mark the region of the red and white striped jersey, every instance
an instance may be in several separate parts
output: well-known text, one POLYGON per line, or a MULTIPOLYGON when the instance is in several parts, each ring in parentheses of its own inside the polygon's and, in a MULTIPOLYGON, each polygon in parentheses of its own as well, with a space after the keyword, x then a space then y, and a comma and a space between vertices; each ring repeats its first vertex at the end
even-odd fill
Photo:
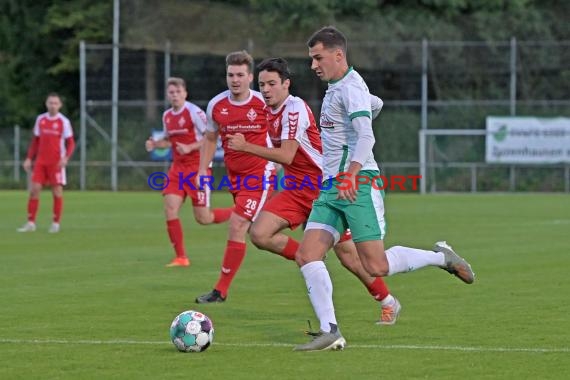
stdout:
POLYGON ((33 131, 34 136, 39 138, 37 149, 36 163, 44 165, 53 165, 59 163, 61 159, 67 155, 66 146, 66 139, 73 138, 73 131, 69 119, 60 113, 52 117, 47 112, 37 116, 33 131))
POLYGON ((202 109, 190 102, 185 102, 184 106, 176 112, 171 108, 167 110, 163 113, 163 128, 165 133, 172 145, 173 163, 191 167, 197 171, 199 166, 200 156, 200 150, 195 150, 188 154, 180 154, 176 148, 176 143, 190 144, 202 140, 207 126, 207 118, 202 109))
POLYGON ((308 105, 301 98, 290 95, 288 97, 279 109, 274 111, 270 108, 266 106, 266 114, 269 127, 269 135, 274 146, 279 147, 283 140, 296 140, 299 144, 296 154, 291 164, 287 165, 283 165, 284 169, 284 174, 295 178, 295 183, 299 184, 308 177, 313 185, 318 185, 317 177, 322 175, 322 147, 319 130, 316 125, 315 119, 308 105))
POLYGON ((250 90, 250 95, 247 100, 240 102, 233 101, 230 97, 230 91, 226 90, 213 98, 209 103, 207 108, 208 124, 208 130, 213 132, 218 131, 221 138, 224 151, 224 162, 231 182, 235 185, 238 176, 243 177, 249 175, 261 176, 274 169, 273 163, 259 157, 243 152, 235 151, 229 148, 227 136, 237 133, 243 134, 247 142, 265 147, 272 147, 271 142, 268 136, 267 121, 264 110, 265 104, 260 92, 250 90))

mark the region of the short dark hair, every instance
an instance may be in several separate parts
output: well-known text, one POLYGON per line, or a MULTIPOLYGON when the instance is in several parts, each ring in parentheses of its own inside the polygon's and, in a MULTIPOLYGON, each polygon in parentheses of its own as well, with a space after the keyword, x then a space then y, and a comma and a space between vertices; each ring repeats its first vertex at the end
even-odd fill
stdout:
POLYGON ((254 61, 252 56, 246 51, 242 50, 243 51, 238 51, 230 53, 226 56, 226 68, 231 65, 237 65, 235 66, 243 65, 247 65, 249 72, 253 72, 253 67, 254 61))
POLYGON ((316 32, 311 36, 307 42, 308 47, 310 48, 314 47, 317 43, 322 43, 323 47, 327 49, 340 48, 346 55, 347 49, 347 40, 344 34, 339 30, 333 26, 325 26, 316 32))
POLYGON ((283 83, 286 80, 291 78, 291 74, 288 66, 288 62, 284 59, 279 57, 277 58, 268 58, 262 61, 257 67, 258 72, 265 71, 278 73, 283 83))
POLYGON ((62 100, 62 99, 60 95, 56 92, 51 92, 47 94, 46 99, 52 97, 57 97, 61 102, 62 100))

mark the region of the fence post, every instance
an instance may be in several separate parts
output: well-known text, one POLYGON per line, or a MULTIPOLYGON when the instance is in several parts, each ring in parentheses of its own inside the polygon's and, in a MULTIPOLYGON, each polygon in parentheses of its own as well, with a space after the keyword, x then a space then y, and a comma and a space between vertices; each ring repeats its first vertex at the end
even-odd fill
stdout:
POLYGON ((19 125, 15 125, 14 128, 14 181, 19 183, 20 179, 20 142, 21 140, 20 129, 19 125))
POLYGON ((509 171, 510 169, 510 178, 509 189, 511 192, 515 191, 516 185, 516 181, 515 166, 513 165, 511 165, 509 171))
POLYGON ((117 191, 118 185, 118 163, 117 159, 118 147, 118 106, 119 74, 119 29, 120 11, 119 0, 114 0, 114 15, 113 38, 112 71, 112 96, 111 139, 111 187, 113 191, 117 191))
POLYGON ((423 38, 422 43, 422 65, 421 88, 421 129, 427 129, 428 125, 428 118, 427 120, 428 112, 428 40, 423 38))
POLYGON ((517 78, 517 45, 516 38, 512 36, 510 43, 510 115, 515 117, 516 113, 516 100, 517 78))
POLYGON ((428 91, 428 79, 427 75, 428 65, 428 43, 427 39, 422 39, 422 61, 421 90, 421 128, 419 132, 419 162, 421 179, 420 180, 420 194, 425 194, 426 190, 427 180, 426 176, 427 172, 426 164, 426 136, 424 132, 427 128, 427 113, 428 91))
POLYGON ((566 165, 564 168, 564 191, 568 193, 570 193, 570 165, 566 165))
POLYGON ((420 177, 421 175, 420 182, 420 194, 426 194, 426 171, 427 173, 426 166, 426 137, 425 132, 422 128, 419 132, 419 155, 420 177))
POLYGON ((170 40, 167 40, 165 44, 164 59, 164 83, 162 95, 164 100, 164 107, 166 110, 169 106, 168 100, 166 96, 166 84, 171 75, 171 44, 170 40))
POLYGON ((80 143, 80 190, 82 191, 86 190, 86 112, 86 45, 84 40, 82 40, 79 47, 80 69, 80 143))
POLYGON ((477 191, 477 164, 475 163, 474 162, 471 166, 471 191, 472 193, 476 193, 477 191))

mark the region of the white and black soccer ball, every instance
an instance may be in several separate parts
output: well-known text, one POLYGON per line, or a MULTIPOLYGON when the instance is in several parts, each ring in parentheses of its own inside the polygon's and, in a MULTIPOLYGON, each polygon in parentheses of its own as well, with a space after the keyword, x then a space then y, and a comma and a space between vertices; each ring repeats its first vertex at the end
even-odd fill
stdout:
POLYGON ((204 314, 197 311, 190 310, 180 313, 172 322, 170 328, 170 338, 177 349, 182 352, 200 352, 204 351, 212 344, 214 335, 214 328, 211 320, 204 314))

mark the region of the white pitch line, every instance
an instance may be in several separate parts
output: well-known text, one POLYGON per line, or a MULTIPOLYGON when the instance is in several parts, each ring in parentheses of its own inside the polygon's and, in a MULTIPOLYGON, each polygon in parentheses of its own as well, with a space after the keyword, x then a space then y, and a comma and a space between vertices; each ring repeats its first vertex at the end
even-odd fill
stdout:
MULTIPOLYGON (((347 349, 367 349, 390 350, 435 350, 452 351, 475 352, 512 352, 535 353, 570 353, 570 348, 565 347, 557 348, 494 347, 445 346, 429 345, 380 345, 358 344, 348 344, 347 349)), ((0 338, 0 343, 9 344, 68 344, 91 345, 167 345, 172 343, 166 341, 144 341, 122 340, 76 340, 54 339, 18 339, 0 338)), ((222 346, 251 348, 264 347, 293 347, 295 344, 275 343, 231 343, 215 342, 215 345, 222 346)))

